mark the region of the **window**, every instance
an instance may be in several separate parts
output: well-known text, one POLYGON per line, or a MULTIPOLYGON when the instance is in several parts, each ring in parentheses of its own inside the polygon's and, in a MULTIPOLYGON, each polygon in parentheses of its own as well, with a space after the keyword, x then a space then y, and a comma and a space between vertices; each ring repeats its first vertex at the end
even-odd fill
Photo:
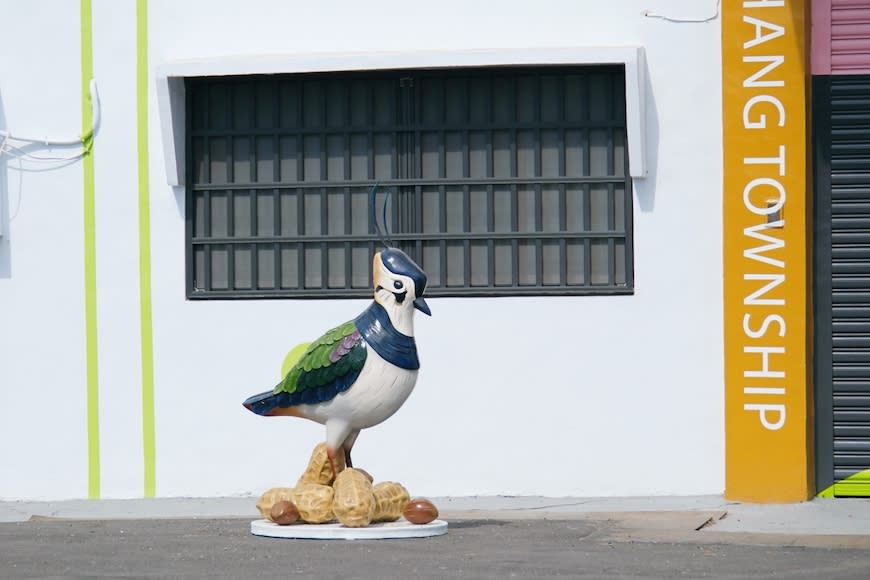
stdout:
POLYGON ((188 223, 188 295, 193 298, 370 296, 371 256, 379 245, 369 228, 367 192, 376 179, 391 195, 387 217, 394 242, 419 263, 428 274, 427 296, 516 295, 630 293, 632 289, 631 189, 626 147, 624 70, 622 66, 551 67, 529 69, 506 67, 187 79, 188 223))

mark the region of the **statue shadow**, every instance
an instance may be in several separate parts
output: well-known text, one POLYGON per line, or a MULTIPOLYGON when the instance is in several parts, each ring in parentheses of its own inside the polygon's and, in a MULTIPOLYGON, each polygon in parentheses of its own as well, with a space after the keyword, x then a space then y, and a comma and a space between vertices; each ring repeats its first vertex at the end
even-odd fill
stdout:
POLYGON ((503 526, 507 525, 511 522, 501 520, 487 519, 471 519, 469 520, 457 520, 449 521, 448 525, 450 530, 465 529, 471 529, 485 527, 503 526))

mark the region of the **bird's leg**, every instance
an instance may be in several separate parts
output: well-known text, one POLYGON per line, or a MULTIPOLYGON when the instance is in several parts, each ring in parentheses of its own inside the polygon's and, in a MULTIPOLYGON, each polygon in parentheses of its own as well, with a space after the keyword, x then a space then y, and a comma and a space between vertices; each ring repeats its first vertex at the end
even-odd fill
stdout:
POLYGON ((335 477, 339 474, 337 459, 337 453, 339 449, 344 449, 345 442, 352 433, 352 429, 345 420, 337 418, 327 420, 326 425, 327 434, 326 441, 326 448, 327 456, 331 464, 335 477))
POLYGON ((333 477, 337 477, 339 472, 336 461, 337 453, 336 449, 332 447, 327 446, 326 450, 327 456, 330 462, 333 472, 333 477))
POLYGON ((348 468, 352 468, 353 466, 351 458, 351 450, 360 431, 361 430, 357 429, 351 432, 345 440, 342 446, 344 450, 345 456, 345 463, 348 468))

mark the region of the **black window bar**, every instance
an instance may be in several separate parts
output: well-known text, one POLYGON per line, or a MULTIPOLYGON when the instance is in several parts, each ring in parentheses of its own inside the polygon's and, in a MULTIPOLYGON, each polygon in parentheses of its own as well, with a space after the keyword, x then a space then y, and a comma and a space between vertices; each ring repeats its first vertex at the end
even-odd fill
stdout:
POLYGON ((588 66, 312 74, 188 79, 187 291, 190 298, 301 297, 359 297, 371 295, 371 257, 378 245, 368 226, 367 191, 376 179, 391 196, 388 219, 394 241, 419 262, 429 277, 428 296, 628 294, 633 290, 631 179, 628 175, 623 67, 588 66))

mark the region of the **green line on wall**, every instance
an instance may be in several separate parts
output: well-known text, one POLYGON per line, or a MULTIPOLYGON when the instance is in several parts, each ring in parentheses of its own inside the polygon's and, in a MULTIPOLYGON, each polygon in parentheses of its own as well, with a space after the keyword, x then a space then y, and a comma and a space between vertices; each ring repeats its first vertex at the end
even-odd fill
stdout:
POLYGON ((85 323, 86 347, 88 478, 88 498, 99 499, 101 491, 100 466, 99 393, 97 328, 96 273, 95 197, 94 152, 91 137, 93 133, 92 105, 89 86, 93 75, 92 29, 91 0, 81 0, 80 6, 82 90, 82 135, 88 136, 83 144, 85 148, 83 159, 84 235, 85 323))
POLYGON ((138 191, 140 302, 141 356, 142 378, 142 407, 144 462, 144 497, 154 497, 156 493, 156 463, 153 342, 151 279, 151 252, 148 129, 148 11, 147 0, 137 0, 136 6, 137 68, 136 72, 137 112, 138 191))

